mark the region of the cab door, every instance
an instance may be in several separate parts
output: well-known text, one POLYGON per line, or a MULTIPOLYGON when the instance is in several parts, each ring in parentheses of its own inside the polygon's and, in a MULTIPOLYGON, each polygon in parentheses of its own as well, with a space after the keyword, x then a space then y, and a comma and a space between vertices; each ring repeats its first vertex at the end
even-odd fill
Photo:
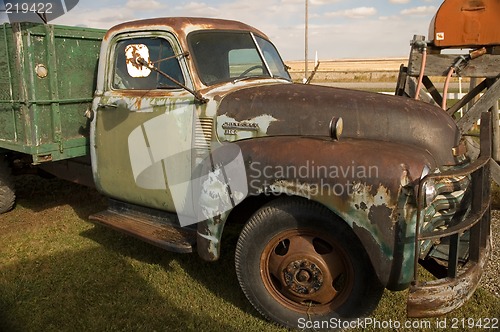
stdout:
POLYGON ((107 196, 123 201, 149 207, 175 212, 175 208, 171 190, 177 181, 181 182, 190 180, 191 174, 191 152, 195 107, 194 98, 191 93, 163 75, 161 71, 185 86, 192 86, 180 47, 170 34, 163 32, 156 32, 148 37, 143 34, 129 34, 118 35, 110 44, 103 93, 94 99, 93 142, 91 146, 94 177, 97 188, 107 196), (149 70, 132 61, 131 52, 137 52, 159 71, 149 70))

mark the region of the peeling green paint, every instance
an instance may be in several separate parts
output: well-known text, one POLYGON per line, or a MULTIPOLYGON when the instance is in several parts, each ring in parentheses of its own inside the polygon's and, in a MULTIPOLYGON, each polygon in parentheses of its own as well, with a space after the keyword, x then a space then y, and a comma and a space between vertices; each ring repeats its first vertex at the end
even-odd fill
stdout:
POLYGON ((83 156, 88 153, 89 135, 88 120, 82 116, 92 103, 97 71, 97 62, 104 30, 23 23, 6 24, 0 25, 0 52, 3 56, 0 66, 3 76, 0 83, 0 147, 31 155, 34 163, 59 160, 83 156))

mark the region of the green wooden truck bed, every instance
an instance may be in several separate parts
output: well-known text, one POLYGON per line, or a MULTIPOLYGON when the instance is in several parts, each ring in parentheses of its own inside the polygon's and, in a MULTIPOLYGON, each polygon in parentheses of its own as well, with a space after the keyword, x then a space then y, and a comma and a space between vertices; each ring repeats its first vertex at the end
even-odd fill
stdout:
POLYGON ((89 126, 84 114, 91 104, 96 82, 97 66, 101 42, 106 30, 28 23, 6 23, 0 27, 0 150, 9 150, 31 155, 35 164, 88 155, 89 133, 89 126))

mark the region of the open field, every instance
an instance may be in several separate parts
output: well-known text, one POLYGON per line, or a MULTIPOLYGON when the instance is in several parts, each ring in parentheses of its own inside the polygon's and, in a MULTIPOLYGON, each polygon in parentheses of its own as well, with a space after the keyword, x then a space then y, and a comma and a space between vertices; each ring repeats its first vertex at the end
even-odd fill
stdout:
MULTIPOLYGON (((238 286, 233 263, 234 248, 240 226, 232 225, 227 227, 221 259, 214 263, 204 263, 195 255, 184 255, 170 253, 114 231, 88 222, 88 215, 105 208, 107 202, 96 191, 56 179, 43 179, 32 176, 22 176, 17 179, 18 203, 14 210, 0 217, 0 331, 187 331, 286 331, 264 320, 250 305, 238 286)), ((450 327, 453 322, 466 322, 471 319, 478 323, 479 319, 498 317, 500 312, 500 295, 482 285, 467 303, 457 311, 437 319, 405 319, 405 291, 385 293, 371 319, 381 322, 411 323, 413 328, 398 331, 434 331, 438 321, 442 322, 446 319, 448 328, 440 331, 456 331, 450 327)), ((490 271, 493 284, 498 282, 498 264, 495 271, 490 271)), ((494 236, 497 240, 500 235, 498 227, 498 213, 496 213, 494 236)), ((372 326, 352 331, 381 331, 372 326)), ((499 260, 498 254, 492 259, 499 260)))
MULTIPOLYGON (((395 87, 401 65, 407 66, 408 62, 408 58, 387 58, 385 59, 356 59, 320 60, 320 64, 312 82, 317 84, 326 83, 357 83, 368 82, 374 84, 385 84, 390 83, 395 87)), ((299 83, 304 77, 304 61, 286 61, 286 65, 290 67, 289 71, 294 81, 299 83)), ((432 81, 442 86, 445 79, 444 77, 432 77, 432 81)), ((313 70, 315 65, 312 61, 308 63, 308 71, 309 75, 313 70)), ((452 90, 458 83, 458 77, 453 77, 450 82, 452 83, 452 90)), ((469 78, 463 78, 464 87, 469 85, 469 78)))
MULTIPOLYGON (((368 72, 377 71, 398 72, 401 64, 407 65, 409 59, 405 58, 388 58, 384 59, 349 59, 327 60, 320 60, 320 66, 318 71, 323 72, 368 72)), ((296 61, 286 61, 286 64, 291 67, 290 72, 304 72, 304 60, 298 60, 296 61)), ((313 61, 309 61, 308 64, 308 70, 311 71, 315 65, 313 61)))
MULTIPOLYGON (((333 60, 320 60, 320 64, 313 80, 314 83, 332 82, 370 82, 374 81, 381 82, 396 82, 399 70, 401 64, 407 65, 408 59, 402 58, 389 58, 387 59, 373 59, 333 60)), ((304 61, 287 61, 286 63, 290 68, 290 73, 294 81, 300 81, 304 76, 304 61)), ((308 72, 311 73, 315 66, 314 62, 308 62, 308 72)))

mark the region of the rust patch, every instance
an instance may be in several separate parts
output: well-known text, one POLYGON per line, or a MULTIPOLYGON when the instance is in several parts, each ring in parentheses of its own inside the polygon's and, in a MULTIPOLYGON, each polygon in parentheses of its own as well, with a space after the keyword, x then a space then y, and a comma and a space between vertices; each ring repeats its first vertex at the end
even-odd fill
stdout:
MULTIPOLYGON (((438 107, 406 98, 366 92, 319 86, 292 84, 276 84, 264 86, 251 87, 232 92, 224 96, 218 111, 219 116, 224 115, 237 121, 254 118, 266 113, 276 119, 270 125, 267 131, 268 136, 289 135, 330 137, 329 125, 333 116, 343 118, 344 129, 340 141, 346 138, 352 138, 393 142, 416 146, 428 150, 440 165, 457 165, 451 149, 459 145, 460 133, 453 119, 438 107)), ((401 159, 401 164, 405 164, 405 160, 401 159)))
POLYGON ((391 229, 393 225, 391 215, 392 215, 392 211, 391 209, 387 207, 388 206, 384 204, 379 206, 373 205, 371 206, 368 215, 369 221, 370 219, 371 224, 379 224, 381 229, 385 229, 387 230, 391 229))
POLYGON ((140 98, 136 98, 134 104, 135 109, 140 110, 142 105, 142 100, 144 99, 140 98))
POLYGON ((250 195, 278 195, 283 194, 300 196, 312 199, 328 207, 351 225, 365 247, 382 282, 388 282, 391 269, 391 258, 395 246, 398 218, 398 202, 401 184, 401 179, 397 175, 403 172, 401 165, 404 161, 409 182, 418 180, 424 164, 435 167, 434 162, 428 152, 415 147, 373 140, 355 139, 344 139, 336 142, 328 138, 310 137, 279 137, 265 137, 235 142, 240 146, 245 161, 250 195), (367 170, 375 166, 378 172, 372 173, 357 170, 367 170))
POLYGON ((126 64, 127 66, 131 66, 139 71, 143 69, 143 64, 139 63, 138 59, 141 58, 145 60, 150 60, 148 59, 144 59, 144 55, 140 52, 144 52, 144 46, 146 45, 136 44, 131 44, 126 47, 125 51, 127 56, 126 57, 126 64))
POLYGON ((158 18, 139 20, 123 23, 112 27, 106 34, 105 39, 108 40, 112 38, 116 34, 124 32, 142 30, 146 29, 151 31, 154 30, 164 30, 173 32, 179 36, 186 36, 190 31, 215 29, 239 31, 249 31, 268 39, 268 37, 261 31, 251 26, 237 21, 229 20, 205 18, 187 17, 165 17, 163 18, 158 18))

